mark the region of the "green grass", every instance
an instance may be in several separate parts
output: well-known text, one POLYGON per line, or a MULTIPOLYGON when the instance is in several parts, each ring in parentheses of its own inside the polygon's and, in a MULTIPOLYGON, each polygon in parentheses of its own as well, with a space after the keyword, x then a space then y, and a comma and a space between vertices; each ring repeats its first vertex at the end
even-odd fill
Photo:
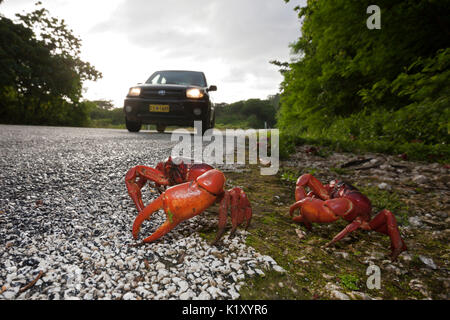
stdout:
POLYGON ((438 144, 410 143, 402 143, 391 141, 386 141, 381 139, 363 140, 354 140, 344 137, 324 135, 297 135, 282 131, 280 135, 280 158, 286 159, 294 152, 295 146, 304 144, 322 146, 327 146, 329 151, 362 153, 367 152, 373 152, 397 155, 402 155, 409 160, 413 160, 429 162, 450 163, 450 145, 444 143, 438 144))
POLYGON ((344 275, 339 275, 340 283, 341 281, 342 286, 350 290, 354 290, 356 291, 360 289, 360 284, 359 286, 360 281, 359 277, 357 275, 351 274, 342 274, 344 275))
POLYGON ((405 202, 401 200, 400 196, 394 191, 382 190, 375 186, 359 186, 356 182, 354 185, 364 194, 369 198, 372 204, 374 215, 380 211, 386 209, 392 212, 396 217, 398 222, 402 225, 409 225, 408 218, 409 207, 405 202))

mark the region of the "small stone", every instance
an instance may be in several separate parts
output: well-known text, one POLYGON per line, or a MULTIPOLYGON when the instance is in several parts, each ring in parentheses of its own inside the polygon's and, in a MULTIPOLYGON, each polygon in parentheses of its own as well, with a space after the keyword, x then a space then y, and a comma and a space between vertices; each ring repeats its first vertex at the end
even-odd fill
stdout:
POLYGON ((347 295, 337 290, 332 290, 331 293, 331 295, 335 298, 339 300, 350 300, 350 297, 347 295))
POLYGON ((333 254, 344 259, 348 259, 349 257, 349 253, 345 252, 335 251, 333 254))
POLYGON ((3 293, 3 297, 8 300, 11 299, 13 299, 15 297, 16 293, 11 291, 6 291, 3 293))
POLYGON ((281 267, 278 265, 274 265, 273 267, 273 271, 274 270, 281 273, 286 273, 286 270, 281 267))
POLYGON ((239 298, 240 296, 240 294, 232 288, 232 289, 229 290, 229 292, 231 296, 232 299, 235 300, 239 298))
POLYGON ((199 296, 194 299, 197 300, 210 300, 211 298, 211 296, 208 292, 204 291, 203 291, 198 295, 199 296))
POLYGON ((383 182, 379 184, 378 183, 378 188, 382 190, 390 190, 393 188, 390 185, 384 182, 383 182))
POLYGON ((179 292, 182 293, 186 291, 188 289, 189 285, 186 281, 182 280, 183 281, 180 281, 177 283, 180 288, 179 292))
POLYGON ((253 270, 260 276, 263 277, 265 276, 265 274, 262 270, 258 269, 253 270))
POLYGON ((428 181, 427 177, 426 177, 423 175, 417 175, 412 178, 412 181, 419 184, 423 184, 427 182, 428 181))
POLYGON ((92 300, 93 298, 93 294, 91 293, 86 293, 83 297, 84 300, 92 300))
POLYGON ((424 257, 426 256, 419 255, 419 259, 428 267, 434 270, 438 269, 438 268, 432 259, 433 258, 424 257))
POLYGON ((191 299, 196 296, 194 294, 192 291, 188 291, 183 293, 179 296, 180 300, 186 300, 191 299))
POLYGON ((235 270, 237 271, 243 268, 242 267, 240 264, 236 263, 230 263, 230 267, 235 270))
POLYGON ((359 298, 359 299, 366 300, 373 300, 373 298, 369 295, 365 293, 357 291, 352 291, 352 292, 348 294, 355 300, 359 298))
POLYGON ((420 218, 416 216, 412 216, 414 217, 409 217, 408 220, 411 225, 415 227, 418 227, 422 225, 420 218))
POLYGON ((295 231, 297 235, 300 240, 305 238, 306 236, 306 232, 303 231, 299 229, 295 229, 295 231))
POLYGON ((413 258, 411 254, 410 254, 405 251, 403 252, 398 256, 403 260, 403 261, 408 262, 412 261, 412 257, 413 258))
POLYGON ((410 288, 413 290, 418 291, 424 295, 424 296, 428 297, 429 295, 427 290, 425 286, 422 282, 421 280, 417 279, 412 279, 409 283, 410 288))
POLYGON ((136 298, 134 293, 130 292, 126 293, 123 297, 123 300, 135 300, 136 298))

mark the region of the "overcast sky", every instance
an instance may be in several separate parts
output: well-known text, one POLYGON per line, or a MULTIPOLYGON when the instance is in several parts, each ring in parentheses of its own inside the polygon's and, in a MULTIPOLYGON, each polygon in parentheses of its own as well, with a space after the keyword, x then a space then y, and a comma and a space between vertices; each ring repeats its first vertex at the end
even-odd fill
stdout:
MULTIPOLYGON (((98 99, 113 100, 115 107, 122 107, 124 98, 129 88, 139 82, 144 82, 154 71, 166 69, 176 69, 204 71, 209 84, 218 85, 218 91, 213 93, 214 102, 225 102, 229 103, 250 98, 264 98, 278 92, 282 78, 276 66, 269 63, 270 60, 290 61, 291 57, 289 45, 300 37, 300 24, 297 14, 293 9, 296 5, 303 5, 307 0, 292 0, 287 4, 281 0, 42 0, 43 6, 50 11, 50 15, 65 20, 76 36, 82 39, 82 59, 91 63, 103 74, 103 78, 94 83, 86 81, 84 98, 92 100, 98 99)), ((5 0, 0 6, 0 13, 10 18, 14 18, 14 14, 33 11, 36 0, 5 0)))

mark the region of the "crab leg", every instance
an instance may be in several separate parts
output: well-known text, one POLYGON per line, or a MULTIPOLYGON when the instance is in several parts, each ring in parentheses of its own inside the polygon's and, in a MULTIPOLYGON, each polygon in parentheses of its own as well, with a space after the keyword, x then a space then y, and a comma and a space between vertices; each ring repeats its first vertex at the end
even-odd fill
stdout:
POLYGON ((230 195, 228 191, 225 191, 222 198, 220 202, 219 212, 218 231, 214 240, 214 241, 210 244, 215 245, 217 242, 222 236, 225 231, 225 229, 227 221, 228 210, 230 203, 230 195))
POLYGON ((231 202, 231 211, 232 229, 229 236, 233 236, 237 227, 245 221, 246 221, 245 231, 249 226, 251 220, 252 212, 251 205, 245 193, 242 189, 236 187, 230 190, 231 202))
POLYGON ((396 260, 399 254, 407 249, 405 244, 400 235, 400 234, 395 217, 391 211, 384 209, 377 214, 369 223, 370 229, 387 235, 391 238, 391 247, 392 251, 391 256, 392 261, 396 260))
POLYGON ((349 224, 340 232, 329 242, 324 246, 327 247, 340 240, 346 236, 348 234, 360 228, 363 222, 358 219, 356 219, 351 223, 349 224))
POLYGON ((169 185, 169 182, 162 172, 153 168, 145 166, 135 166, 128 171, 125 178, 126 187, 130 196, 134 202, 139 212, 144 210, 144 205, 142 199, 141 189, 145 184, 147 180, 153 181, 157 184, 162 185, 169 185))
POLYGON ((236 187, 228 191, 225 191, 220 203, 219 213, 219 217, 218 230, 216 237, 212 244, 216 244, 217 242, 222 236, 225 231, 226 223, 227 223, 228 209, 230 207, 231 214, 232 228, 230 233, 230 237, 233 236, 238 226, 242 224, 245 220, 246 222, 245 230, 247 230, 251 221, 252 213, 251 205, 245 193, 242 189, 236 187))

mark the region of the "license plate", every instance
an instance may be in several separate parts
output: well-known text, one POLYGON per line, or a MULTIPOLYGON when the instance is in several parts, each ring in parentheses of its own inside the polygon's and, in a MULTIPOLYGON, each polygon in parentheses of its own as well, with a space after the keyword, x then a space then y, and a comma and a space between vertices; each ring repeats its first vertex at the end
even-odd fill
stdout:
POLYGON ((149 107, 149 111, 152 112, 169 112, 169 105, 157 105, 151 104, 149 107))

